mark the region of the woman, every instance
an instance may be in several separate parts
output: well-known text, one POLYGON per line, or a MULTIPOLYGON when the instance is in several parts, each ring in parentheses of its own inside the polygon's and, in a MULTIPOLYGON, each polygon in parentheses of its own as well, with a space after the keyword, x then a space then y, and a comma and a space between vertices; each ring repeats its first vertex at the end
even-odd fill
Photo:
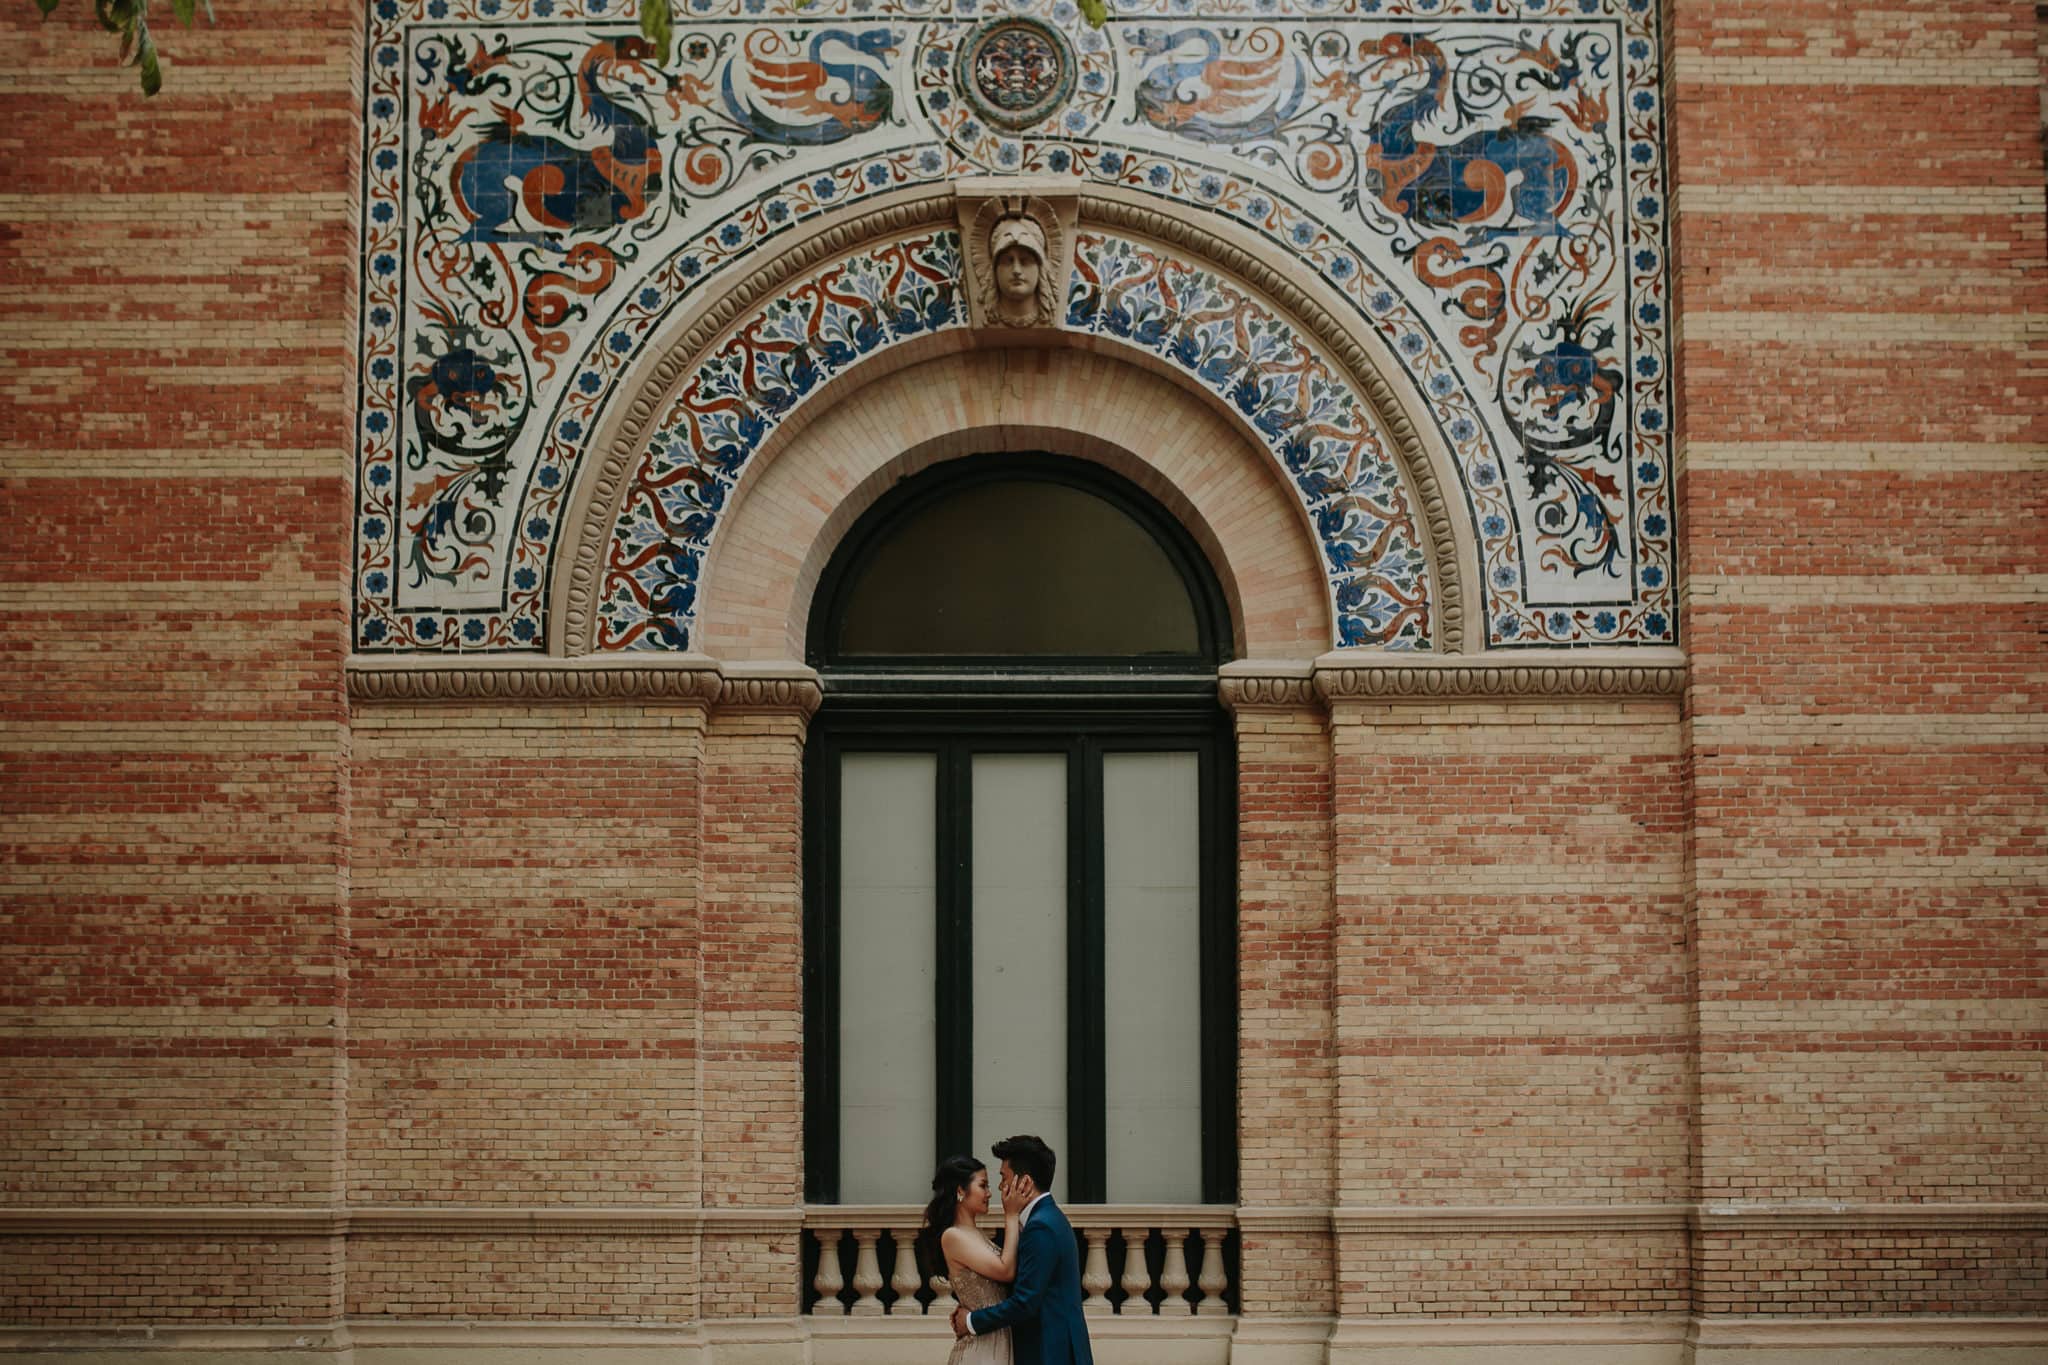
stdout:
MULTIPOLYGON (((954 1296, 971 1310, 993 1306, 1005 1296, 1003 1287, 1014 1281, 1017 1261, 1019 1209, 1005 1202, 1003 1246, 999 1249, 979 1230, 976 1220, 990 1208, 990 1190, 986 1166, 974 1157, 962 1155, 943 1160, 933 1180, 934 1197, 927 1208, 917 1244, 928 1266, 943 1264, 954 1296)), ((1011 1333, 1006 1329, 956 1341, 947 1365, 1012 1365, 1011 1333)))

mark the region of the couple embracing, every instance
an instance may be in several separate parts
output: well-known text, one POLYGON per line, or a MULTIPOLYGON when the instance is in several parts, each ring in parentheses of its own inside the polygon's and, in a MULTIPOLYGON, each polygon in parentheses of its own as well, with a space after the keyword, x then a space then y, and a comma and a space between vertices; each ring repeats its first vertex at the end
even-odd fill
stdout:
POLYGON ((957 1340, 947 1365, 1094 1365, 1082 1305, 1078 1255, 1071 1224, 1050 1196, 1056 1161, 1055 1153, 1037 1136, 1016 1136, 993 1145, 1001 1165, 999 1185, 1005 1228, 1000 1249, 981 1233, 975 1220, 990 1207, 989 1177, 985 1164, 970 1156, 949 1157, 938 1169, 918 1242, 932 1265, 942 1260, 959 1306, 951 1319, 957 1340))

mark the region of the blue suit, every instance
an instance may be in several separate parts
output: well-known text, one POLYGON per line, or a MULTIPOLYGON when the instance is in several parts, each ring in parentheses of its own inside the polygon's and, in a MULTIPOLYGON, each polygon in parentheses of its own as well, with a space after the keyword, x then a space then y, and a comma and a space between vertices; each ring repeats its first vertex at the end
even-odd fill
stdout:
POLYGON ((1049 1195, 1034 1206, 1020 1234, 1017 1271, 1010 1296, 996 1306, 974 1312, 970 1317, 971 1330, 978 1336, 1006 1327, 1012 1328, 1014 1365, 1094 1365, 1083 1312, 1078 1253, 1071 1224, 1049 1195))

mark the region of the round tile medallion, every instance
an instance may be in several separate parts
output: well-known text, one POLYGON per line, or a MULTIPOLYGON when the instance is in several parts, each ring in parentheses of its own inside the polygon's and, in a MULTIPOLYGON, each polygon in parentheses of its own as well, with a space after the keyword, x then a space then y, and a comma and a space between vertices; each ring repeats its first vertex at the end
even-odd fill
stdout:
POLYGON ((959 50, 955 81, 961 95, 991 124, 1011 130, 1024 129, 1049 117, 1066 102, 1074 90, 1076 63, 1064 37, 1047 23, 1014 15, 991 21, 974 30, 959 50))

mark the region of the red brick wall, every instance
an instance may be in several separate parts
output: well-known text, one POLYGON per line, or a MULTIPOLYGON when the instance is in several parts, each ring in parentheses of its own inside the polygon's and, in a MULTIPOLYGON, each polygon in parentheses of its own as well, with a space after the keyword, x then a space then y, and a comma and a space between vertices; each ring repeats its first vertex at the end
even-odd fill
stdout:
MULTIPOLYGON (((1877 7, 1755 1, 1675 7, 1672 36, 1684 408, 1685 637, 1693 668, 1688 749, 1695 778, 1694 903, 1700 1022, 1699 1196, 1707 1201, 1814 1199, 1859 1203, 2041 1200, 2048 1191, 2043 1145, 2042 889, 2044 756, 2043 443, 2048 437, 2040 81, 2034 15, 2022 4, 1887 3, 1877 7)), ((1709 1313, 2040 1312, 2048 1300, 2036 1247, 2002 1233, 1877 1228, 1847 1233, 1725 1233, 1702 1241, 1694 1302, 1709 1313)))
MULTIPOLYGON (((1677 708, 1667 703, 1550 702, 1388 705, 1339 700, 1334 709, 1339 1204, 1357 1206, 1672 1205, 1688 1195, 1691 1040, 1683 918, 1685 807, 1677 708)), ((1419 1224, 1340 1237, 1338 1304, 1344 1315, 1387 1313, 1509 1314, 1672 1309, 1685 1286, 1685 1231, 1669 1219, 1660 1230, 1596 1227, 1532 1235, 1507 1228, 1436 1233, 1419 1224)))
MULTIPOLYGON (((348 817, 341 583, 348 552, 347 452, 351 394, 355 7, 309 0, 286 7, 224 4, 211 32, 161 35, 172 62, 167 93, 146 106, 83 3, 44 23, 28 4, 0 6, 10 77, 0 97, 0 272, 9 294, 0 344, 0 505, 11 549, 0 560, 9 620, 0 648, 7 726, 0 744, 0 912, 8 967, 0 976, 0 1201, 8 1205, 324 1205, 339 1199, 348 817)), ((338 1241, 237 1236, 174 1240, 0 1240, 0 1321, 154 1320, 319 1320, 338 1309, 338 1241)))
MULTIPOLYGON (((1277 1206, 1416 1203, 1963 1202, 2048 1199, 2041 983, 2043 692, 2044 227, 2036 25, 2025 5, 1680 4, 1671 19, 1691 691, 1683 727, 1663 705, 1342 706, 1329 742, 1314 715, 1243 723, 1246 891, 1245 1199, 1277 1206), (1271 1107, 1292 1102, 1330 1161, 1300 1160, 1271 1107)), ((355 4, 223 5, 212 29, 165 38, 168 91, 144 105, 81 2, 44 24, 24 2, 0 8, 13 74, 0 96, 1 246, 10 305, 0 340, 0 496, 10 517, 0 791, 6 971, 0 974, 0 1205, 320 1206, 352 1202, 790 1205, 798 1197, 794 719, 724 716, 708 734, 667 708, 347 708, 341 677, 352 389, 355 4)), ((223 1234, 0 1238, 0 1322, 315 1321, 343 1312, 657 1316, 792 1311, 796 1247, 784 1233, 714 1237, 696 1266, 688 1239, 354 1237, 223 1234)), ((1282 1236, 1254 1301, 1294 1311, 1528 1313, 1675 1305, 1716 1313, 2040 1312, 2048 1301, 2037 1235, 1885 1224, 1860 1229, 1715 1229, 1685 1258, 1681 1231, 1360 1236, 1334 1257, 1317 1236, 1282 1236)))

